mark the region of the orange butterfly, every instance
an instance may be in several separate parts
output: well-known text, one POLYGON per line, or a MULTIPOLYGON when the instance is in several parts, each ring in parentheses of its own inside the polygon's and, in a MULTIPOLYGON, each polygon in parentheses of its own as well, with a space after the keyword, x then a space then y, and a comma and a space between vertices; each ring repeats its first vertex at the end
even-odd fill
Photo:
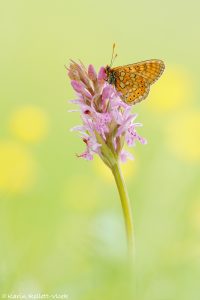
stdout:
POLYGON ((164 70, 165 66, 163 61, 156 59, 148 60, 137 63, 111 68, 113 62, 117 55, 116 54, 114 58, 114 53, 115 43, 113 47, 112 57, 110 66, 106 66, 105 70, 107 75, 107 79, 108 83, 114 85, 117 91, 121 93, 121 97, 123 101, 129 105, 133 105, 141 101, 146 98, 148 94, 150 89, 150 85, 152 84, 160 77, 164 70))

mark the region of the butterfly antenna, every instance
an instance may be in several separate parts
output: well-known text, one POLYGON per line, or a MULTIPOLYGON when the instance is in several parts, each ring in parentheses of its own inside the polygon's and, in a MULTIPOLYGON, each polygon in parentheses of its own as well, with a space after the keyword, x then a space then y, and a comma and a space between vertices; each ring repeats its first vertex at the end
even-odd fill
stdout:
POLYGON ((114 55, 115 47, 116 46, 114 42, 113 45, 111 60, 110 67, 113 65, 114 61, 117 56, 117 54, 114 55))

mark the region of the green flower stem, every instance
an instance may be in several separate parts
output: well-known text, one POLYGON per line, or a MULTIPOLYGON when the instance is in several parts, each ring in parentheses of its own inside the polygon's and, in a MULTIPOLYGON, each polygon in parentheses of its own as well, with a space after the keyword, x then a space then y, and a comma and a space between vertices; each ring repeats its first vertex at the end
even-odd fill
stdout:
POLYGON ((115 179, 117 186, 120 198, 123 211, 124 218, 126 230, 128 246, 128 250, 129 256, 131 259, 133 258, 135 253, 134 248, 134 231, 132 213, 128 193, 123 176, 118 162, 116 162, 112 167, 111 169, 115 179))

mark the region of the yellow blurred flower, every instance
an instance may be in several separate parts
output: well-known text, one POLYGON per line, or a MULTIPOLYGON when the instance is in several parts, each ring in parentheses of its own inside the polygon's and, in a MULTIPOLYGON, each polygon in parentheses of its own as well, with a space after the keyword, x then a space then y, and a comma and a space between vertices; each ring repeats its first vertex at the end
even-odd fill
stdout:
POLYGON ((41 108, 34 106, 24 106, 15 111, 11 116, 10 121, 10 129, 13 134, 17 137, 24 141, 33 143, 42 140, 46 135, 48 131, 48 118, 46 112, 41 109, 41 108))
POLYGON ((165 112, 173 110, 182 105, 187 101, 192 99, 194 94, 193 90, 193 86, 191 76, 184 70, 177 66, 169 66, 167 65, 165 70, 162 76, 159 80, 155 85, 151 87, 150 93, 148 97, 149 105, 148 103, 148 108, 154 111, 159 112, 165 112))
POLYGON ((36 176, 36 164, 33 158, 29 152, 20 145, 14 142, 10 141, 0 141, 0 164, 1 168, 0 177, 0 190, 7 191, 13 193, 18 192, 22 192, 30 187, 34 184, 36 176))
POLYGON ((185 112, 176 117, 169 125, 167 128, 168 139, 168 145, 172 152, 176 154, 180 158, 184 160, 193 162, 200 161, 200 137, 199 139, 200 133, 200 112, 194 111, 185 112))
MULTIPOLYGON (((109 182, 113 183, 114 179, 114 178, 109 168, 97 157, 95 157, 94 160, 94 164, 93 164, 96 171, 98 173, 102 176, 105 181, 109 183, 109 182)), ((137 171, 137 164, 136 160, 132 160, 134 161, 127 161, 125 164, 121 163, 121 168, 125 179, 128 180, 134 177, 137 171)), ((137 159, 138 161, 138 158, 137 159)))

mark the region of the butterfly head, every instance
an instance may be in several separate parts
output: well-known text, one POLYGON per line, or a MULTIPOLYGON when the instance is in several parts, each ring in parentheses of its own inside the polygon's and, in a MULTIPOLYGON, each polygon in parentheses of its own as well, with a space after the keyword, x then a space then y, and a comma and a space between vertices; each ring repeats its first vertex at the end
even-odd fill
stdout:
POLYGON ((105 68, 105 70, 107 77, 106 81, 110 84, 115 84, 116 79, 115 78, 114 72, 113 71, 109 65, 108 64, 105 68))

